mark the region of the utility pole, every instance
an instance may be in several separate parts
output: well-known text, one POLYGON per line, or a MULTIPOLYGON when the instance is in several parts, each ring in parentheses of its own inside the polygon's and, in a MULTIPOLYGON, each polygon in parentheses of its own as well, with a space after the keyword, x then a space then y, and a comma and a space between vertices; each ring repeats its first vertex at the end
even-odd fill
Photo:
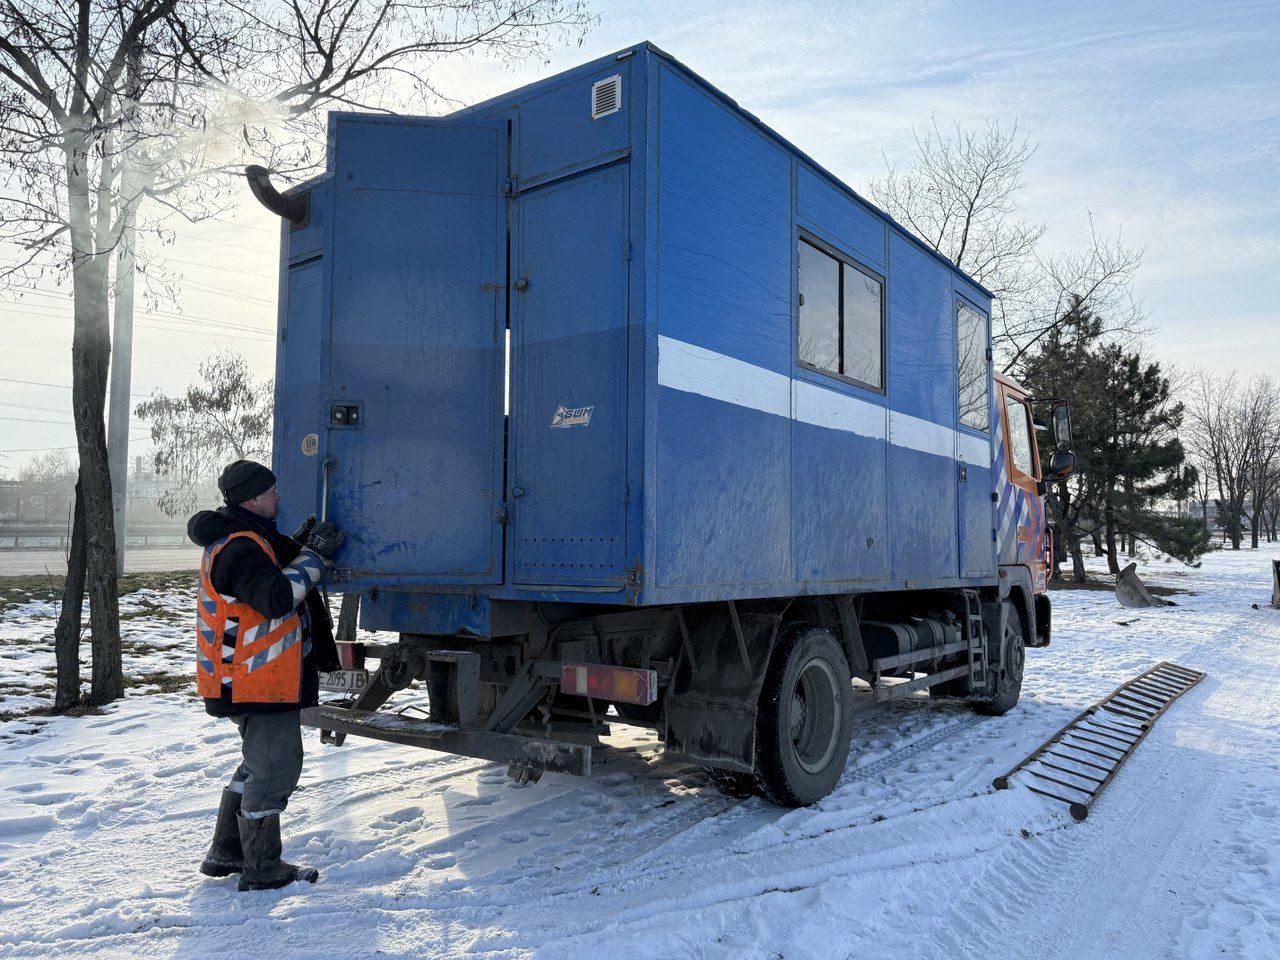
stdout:
POLYGON ((130 414, 134 294, 134 257, 131 236, 118 248, 109 390, 110 403, 108 418, 108 464, 111 478, 116 546, 117 576, 124 571, 126 518, 128 497, 128 453, 130 414))
POLYGON ((121 175, 116 214, 118 218, 116 280, 114 295, 114 317, 109 386, 108 443, 108 464, 111 481, 116 549, 116 575, 122 575, 124 571, 128 493, 128 452, 130 415, 135 269, 136 213, 139 199, 137 170, 139 145, 135 143, 132 122, 138 113, 135 92, 137 88, 140 51, 136 46, 129 51, 126 67, 124 124, 119 136, 120 156, 117 160, 121 175))

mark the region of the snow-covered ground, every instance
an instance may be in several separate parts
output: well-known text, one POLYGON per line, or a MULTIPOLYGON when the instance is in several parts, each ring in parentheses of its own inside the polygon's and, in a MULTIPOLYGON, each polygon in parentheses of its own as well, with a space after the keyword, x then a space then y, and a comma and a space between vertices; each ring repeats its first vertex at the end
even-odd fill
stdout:
MULTIPOLYGON (((1004 718, 979 718, 962 705, 913 697, 881 708, 861 700, 849 768, 834 794, 813 808, 792 811, 723 797, 688 766, 662 762, 653 736, 618 725, 587 780, 547 774, 537 786, 514 786, 497 764, 356 740, 337 750, 308 735, 308 767, 286 817, 286 855, 321 868, 320 884, 249 895, 197 873, 222 784, 237 761, 234 727, 207 717, 187 693, 140 687, 100 716, 16 719, 0 725, 0 957, 417 957, 1036 958, 1280 958, 1280 611, 1269 609, 1271 550, 1211 554, 1199 571, 1156 565, 1144 571, 1150 581, 1194 591, 1166 610, 1124 611, 1107 592, 1055 592, 1054 645, 1030 653, 1022 703, 1004 718), (1161 658, 1206 670, 1210 675, 1166 714, 1082 823, 1072 821, 1061 805, 1018 788, 996 793, 990 783, 1086 705, 1161 658)), ((6 709, 41 700, 20 675, 43 669, 37 640, 51 613, 26 603, 0 614, 6 709)), ((147 599, 183 618, 133 616, 127 623, 154 637, 143 666, 186 664, 188 610, 179 590, 147 599)))

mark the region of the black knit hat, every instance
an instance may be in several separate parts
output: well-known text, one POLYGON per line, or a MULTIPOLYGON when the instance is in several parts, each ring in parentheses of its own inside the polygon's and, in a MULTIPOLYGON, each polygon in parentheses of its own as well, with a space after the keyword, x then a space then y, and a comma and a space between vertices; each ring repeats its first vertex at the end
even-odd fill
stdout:
POLYGON ((218 480, 218 486, 228 504, 239 504, 252 499, 267 491, 276 484, 277 478, 269 468, 257 462, 242 459, 229 464, 223 471, 218 480))

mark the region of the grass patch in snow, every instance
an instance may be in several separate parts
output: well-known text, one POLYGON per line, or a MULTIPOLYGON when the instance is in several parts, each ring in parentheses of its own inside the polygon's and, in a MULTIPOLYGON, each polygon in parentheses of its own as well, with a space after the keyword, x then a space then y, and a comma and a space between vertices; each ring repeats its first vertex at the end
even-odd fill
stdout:
MULTIPOLYGON (((34 601, 57 602, 61 600, 65 577, 61 575, 41 574, 0 577, 0 612, 16 606, 34 601)), ((195 591, 196 575, 188 571, 174 572, 155 572, 127 573, 119 578, 119 595, 122 599, 139 591, 195 591)), ((152 608, 156 616, 167 616, 169 611, 149 597, 139 597, 134 600, 135 604, 152 608)), ((131 612, 128 616, 146 615, 131 612)))

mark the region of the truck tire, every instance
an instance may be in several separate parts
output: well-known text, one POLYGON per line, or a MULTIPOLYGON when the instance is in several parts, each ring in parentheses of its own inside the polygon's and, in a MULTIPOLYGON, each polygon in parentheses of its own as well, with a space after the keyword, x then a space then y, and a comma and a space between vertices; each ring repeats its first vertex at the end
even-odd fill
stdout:
POLYGON ((1024 617, 1020 607, 1013 603, 1006 603, 1003 651, 1003 661, 994 686, 994 695, 990 698, 975 702, 974 709, 982 715, 1003 716, 1018 703, 1024 674, 1026 630, 1024 617))
POLYGON ((762 793, 775 803, 788 806, 806 806, 831 793, 844 770, 850 746, 852 722, 852 692, 849 667, 841 647, 829 630, 806 625, 779 642, 771 658, 760 697, 757 717, 755 758, 756 778, 762 793))

